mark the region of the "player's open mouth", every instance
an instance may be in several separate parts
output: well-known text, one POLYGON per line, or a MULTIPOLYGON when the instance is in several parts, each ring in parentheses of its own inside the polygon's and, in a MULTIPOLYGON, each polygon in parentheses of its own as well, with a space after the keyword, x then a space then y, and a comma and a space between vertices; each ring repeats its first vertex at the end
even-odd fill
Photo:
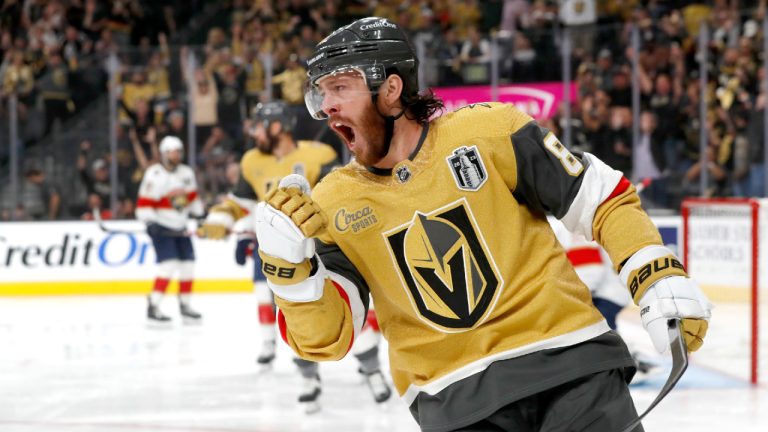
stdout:
POLYGON ((353 147, 355 139, 355 134, 353 128, 341 122, 337 121, 332 121, 331 124, 332 129, 344 139, 348 147, 353 147))

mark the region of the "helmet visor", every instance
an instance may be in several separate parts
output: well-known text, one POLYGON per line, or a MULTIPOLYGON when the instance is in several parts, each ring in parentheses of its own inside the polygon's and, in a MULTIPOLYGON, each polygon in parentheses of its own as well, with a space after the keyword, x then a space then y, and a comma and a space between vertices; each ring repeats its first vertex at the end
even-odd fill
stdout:
POLYGON ((325 109, 332 106, 345 103, 365 95, 375 93, 385 77, 385 72, 382 65, 359 65, 340 68, 312 80, 308 80, 305 85, 305 103, 309 112, 314 119, 322 120, 328 118, 328 114, 325 109))

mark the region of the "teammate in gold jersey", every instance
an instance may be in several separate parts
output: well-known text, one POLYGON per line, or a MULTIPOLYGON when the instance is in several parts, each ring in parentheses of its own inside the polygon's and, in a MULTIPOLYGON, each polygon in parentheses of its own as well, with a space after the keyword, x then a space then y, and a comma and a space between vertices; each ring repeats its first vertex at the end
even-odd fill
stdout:
MULTIPOLYGON (((253 232, 253 219, 247 216, 270 189, 274 188, 282 177, 292 173, 304 175, 312 186, 338 165, 337 153, 328 145, 318 142, 295 140, 292 131, 297 120, 287 104, 281 101, 257 104, 253 116, 254 126, 251 131, 257 147, 246 152, 241 159, 241 177, 233 192, 225 202, 212 208, 202 228, 209 237, 219 237, 227 233, 221 229, 221 220, 228 226, 237 219, 235 232, 253 232)), ((378 346, 381 337, 374 311, 371 310, 366 319, 365 329, 352 351, 359 361, 360 369, 376 401, 383 402, 390 397, 391 391, 380 369, 378 346)), ((276 320, 274 300, 271 292, 266 286, 261 268, 261 261, 256 253, 254 282, 258 305, 258 313, 263 346, 257 361, 260 365, 269 366, 275 357, 276 320)), ((304 387, 299 397, 299 401, 307 412, 313 412, 319 409, 319 398, 321 391, 318 363, 297 358, 295 362, 304 378, 304 387)), ((253 237, 243 237, 238 240, 236 259, 241 265, 245 264, 248 249, 253 247, 253 237)))
POLYGON ((354 161, 326 176, 310 195, 292 186, 274 189, 256 209, 256 229, 265 275, 278 303, 281 335, 302 359, 333 360, 344 357, 362 327, 369 296, 374 299, 381 329, 389 343, 391 371, 396 388, 423 431, 617 431, 638 417, 627 387, 635 366, 623 340, 612 331, 590 300, 589 291, 577 276, 547 222, 549 212, 568 228, 602 244, 641 311, 642 322, 658 350, 669 349, 668 319, 681 318, 687 346, 693 351, 703 343, 712 307, 669 249, 663 246, 658 231, 642 209, 634 188, 623 176, 590 154, 572 155, 554 135, 510 104, 478 103, 431 120, 443 104, 429 93, 418 93, 417 58, 403 31, 389 20, 372 17, 341 27, 319 43, 309 61, 305 102, 314 118, 325 119, 356 157, 354 161))

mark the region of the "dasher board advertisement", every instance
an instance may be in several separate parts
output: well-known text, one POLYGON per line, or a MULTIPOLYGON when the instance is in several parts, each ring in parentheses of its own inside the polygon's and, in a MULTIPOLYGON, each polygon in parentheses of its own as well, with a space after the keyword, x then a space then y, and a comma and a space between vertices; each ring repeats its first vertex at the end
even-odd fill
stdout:
MULTIPOLYGON (((111 232, 102 231, 95 222, 22 222, 0 223, 0 295, 67 294, 110 294, 147 293, 155 276, 156 258, 150 239, 144 232, 144 224, 136 221, 105 221, 111 232)), ((236 239, 232 236, 226 240, 208 240, 192 236, 196 257, 194 290, 198 292, 238 292, 252 290, 253 262, 249 260, 245 266, 236 265, 234 258, 236 239)))

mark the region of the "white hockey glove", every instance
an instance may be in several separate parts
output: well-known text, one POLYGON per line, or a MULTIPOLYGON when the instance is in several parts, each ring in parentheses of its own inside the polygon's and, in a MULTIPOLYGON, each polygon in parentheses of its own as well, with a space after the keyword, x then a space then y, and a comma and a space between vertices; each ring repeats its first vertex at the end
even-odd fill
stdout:
POLYGON ((268 285, 276 295, 287 300, 297 302, 305 302, 317 300, 322 296, 326 273, 321 261, 314 256, 314 237, 327 227, 327 219, 319 207, 308 197, 309 185, 303 177, 291 174, 282 180, 279 187, 267 194, 264 201, 257 205, 255 217, 256 221, 255 225, 263 271, 268 285), (302 182, 295 178, 301 178, 302 182))
POLYGON ((657 351, 661 353, 669 350, 670 344, 668 328, 668 319, 680 319, 683 335, 689 351, 695 351, 701 347, 707 331, 712 305, 696 283, 689 278, 682 265, 668 248, 661 246, 650 246, 642 249, 630 257, 621 269, 620 276, 622 280, 629 288, 635 302, 641 309, 641 319, 644 327, 649 334, 657 351))

